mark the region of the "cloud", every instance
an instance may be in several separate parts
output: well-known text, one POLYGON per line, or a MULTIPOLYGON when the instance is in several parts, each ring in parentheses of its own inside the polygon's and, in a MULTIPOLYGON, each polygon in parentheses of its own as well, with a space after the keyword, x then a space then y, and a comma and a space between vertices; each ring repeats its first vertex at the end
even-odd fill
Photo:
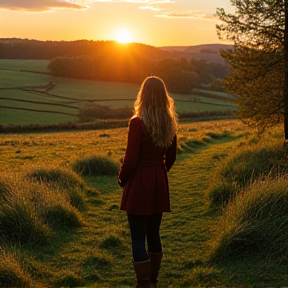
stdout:
POLYGON ((173 3, 176 1, 170 0, 0 0, 0 10, 6 10, 31 11, 36 12, 56 10, 62 9, 67 10, 75 9, 78 10, 88 9, 92 4, 98 2, 109 3, 114 2, 121 3, 119 2, 127 3, 131 3, 143 5, 138 8, 145 9, 149 9, 157 11, 161 10, 158 5, 173 3))
POLYGON ((42 11, 57 10, 62 9, 75 9, 79 10, 88 8, 86 4, 85 6, 85 1, 79 1, 59 0, 1 0, 0 3, 0 9, 2 10, 35 11, 35 12, 42 11))
POLYGON ((0 10, 9 10, 28 11, 32 11, 36 12, 41 11, 60 10, 58 9, 70 10, 72 9, 81 10, 89 8, 93 3, 100 2, 107 2, 105 3, 112 2, 118 2, 128 3, 143 4, 146 9, 158 10, 154 5, 158 5, 170 3, 174 3, 174 0, 0 0, 0 10))
POLYGON ((184 18, 189 19, 208 20, 212 20, 216 18, 216 15, 202 11, 169 11, 165 10, 167 11, 163 11, 159 14, 155 15, 156 17, 169 18, 184 18))
POLYGON ((178 0, 0 0, 0 10, 28 11, 35 12, 49 11, 60 10, 83 10, 87 9, 94 3, 130 3, 139 4, 139 9, 147 9, 159 12, 154 17, 158 17, 174 19, 178 18, 195 19, 208 20, 215 19, 216 16, 202 11, 187 11, 189 10, 178 11, 176 10, 172 11, 168 8, 167 4, 177 4, 176 1, 178 0))
POLYGON ((142 6, 139 6, 140 9, 147 9, 155 11, 159 11, 163 10, 162 6, 160 5, 166 4, 170 4, 175 3, 175 1, 169 0, 162 0, 162 1, 160 0, 156 1, 158 0, 153 1, 152 0, 148 1, 143 1, 143 4, 146 4, 142 6))

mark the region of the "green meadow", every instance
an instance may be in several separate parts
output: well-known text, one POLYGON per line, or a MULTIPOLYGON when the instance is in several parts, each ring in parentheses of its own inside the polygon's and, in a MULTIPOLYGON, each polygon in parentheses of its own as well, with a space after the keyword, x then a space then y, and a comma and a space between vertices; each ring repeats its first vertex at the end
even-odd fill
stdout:
MULTIPOLYGON (((0 287, 50 288, 59 287, 86 287, 91 288, 134 287, 135 281, 131 253, 131 244, 126 214, 119 210, 121 190, 117 183, 117 173, 126 148, 128 125, 124 120, 126 127, 117 128, 90 129, 86 131, 26 133, 0 133, 0 287)), ((164 214, 161 232, 164 254, 163 262, 157 287, 169 288, 176 287, 287 287, 288 233, 286 228, 288 221, 288 161, 283 146, 283 127, 276 127, 261 133, 245 126, 238 120, 217 120, 190 122, 186 120, 179 123, 177 161, 169 173, 172 212, 164 214)), ((139 88, 138 84, 109 82, 52 77, 47 68, 48 60, 0 60, 0 125, 47 125, 79 122, 79 110, 84 109, 87 114, 90 107, 96 106, 99 120, 106 113, 131 110, 139 88)), ((189 94, 170 94, 175 100, 178 113, 204 113, 235 110, 227 94, 195 89, 189 94)))
MULTIPOLYGON (((0 59, 0 104, 1 108, 0 115, 0 121, 2 125, 56 124, 59 123, 78 122, 79 108, 88 107, 94 104, 108 107, 112 109, 123 108, 133 109, 133 104, 139 89, 139 84, 87 80, 55 77, 51 76, 47 67, 50 61, 42 60, 14 60, 0 59)), ((235 106, 230 102, 225 99, 219 98, 219 93, 213 93, 205 91, 200 94, 198 90, 189 94, 180 94, 172 93, 171 96, 175 99, 178 113, 193 113, 217 111, 226 111, 235 110, 235 106)), ((224 98, 226 93, 221 94, 224 98)))
MULTIPOLYGON (((86 287, 90 288, 105 287, 133 287, 135 280, 132 262, 130 236, 125 213, 119 209, 121 190, 117 183, 117 172, 126 147, 127 128, 51 133, 0 134, 0 192, 1 196, 0 203, 0 283, 0 287, 86 287)), ((237 120, 223 120, 179 124, 177 161, 169 173, 172 212, 164 214, 161 230, 164 254, 158 287, 284 287, 288 286, 287 265, 288 248, 287 244, 288 200, 287 162, 282 145, 282 126, 261 134, 247 128, 237 120)))

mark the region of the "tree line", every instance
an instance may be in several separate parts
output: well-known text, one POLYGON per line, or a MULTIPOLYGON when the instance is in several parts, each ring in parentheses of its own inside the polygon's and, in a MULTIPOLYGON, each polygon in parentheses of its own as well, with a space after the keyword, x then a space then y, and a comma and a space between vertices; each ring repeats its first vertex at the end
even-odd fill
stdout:
POLYGON ((214 63, 207 63, 203 60, 187 59, 168 59, 152 60, 140 55, 131 56, 130 53, 123 53, 123 51, 111 51, 100 57, 83 56, 73 57, 57 57, 51 60, 48 66, 52 75, 57 76, 70 77, 109 81, 114 81, 140 83, 146 77, 152 75, 156 75, 162 78, 171 92, 190 93, 192 88, 200 87, 204 85, 209 85, 212 89, 220 91, 222 88, 219 79, 223 79, 227 73, 227 69, 222 64, 214 63))
MULTIPOLYGON (((100 56, 115 49, 115 47, 124 47, 128 45, 121 45, 114 41, 98 41, 86 40, 64 41, 45 41, 16 38, 0 38, 0 59, 39 59, 50 60, 56 57, 60 56, 73 57, 83 55, 96 55, 100 56)), ((163 49, 148 45, 137 43, 131 43, 129 46, 132 53, 138 53, 142 55, 147 54, 151 59, 174 58, 179 57, 177 52, 164 51, 163 49)))
POLYGON ((219 63, 209 63, 204 60, 200 60, 191 58, 184 58, 181 53, 167 51, 163 49, 143 44, 133 43, 123 45, 113 41, 90 41, 86 40, 70 41, 44 41, 16 39, 1 39, 0 44, 0 58, 9 59, 45 59, 50 60, 48 67, 52 75, 56 76, 109 81, 117 81, 124 82, 141 83, 145 77, 152 75, 156 75, 162 78, 166 83, 169 91, 181 93, 190 93, 192 88, 206 86, 213 90, 222 91, 222 80, 227 74, 227 66, 219 63))

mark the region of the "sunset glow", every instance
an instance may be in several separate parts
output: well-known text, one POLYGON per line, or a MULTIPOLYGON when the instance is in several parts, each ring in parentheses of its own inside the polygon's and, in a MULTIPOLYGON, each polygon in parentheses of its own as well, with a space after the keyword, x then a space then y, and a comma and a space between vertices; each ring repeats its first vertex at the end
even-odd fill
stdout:
POLYGON ((132 1, 122 0, 91 0, 87 1, 79 0, 22 0, 11 0, 7 1, 0 1, 0 13, 1 25, 0 38, 22 38, 39 40, 70 41, 81 39, 107 41, 115 40, 120 43, 127 43, 131 42, 157 46, 182 46, 215 43, 220 43, 216 30, 217 17, 215 15, 217 8, 223 8, 229 12, 231 8, 230 0, 204 0, 200 1, 182 0, 155 0, 151 1, 143 0, 132 1), (119 29, 128 29, 122 31, 119 29))
POLYGON ((116 40, 118 43, 125 44, 132 42, 132 37, 131 33, 127 30, 120 30, 117 35, 116 38, 116 40))

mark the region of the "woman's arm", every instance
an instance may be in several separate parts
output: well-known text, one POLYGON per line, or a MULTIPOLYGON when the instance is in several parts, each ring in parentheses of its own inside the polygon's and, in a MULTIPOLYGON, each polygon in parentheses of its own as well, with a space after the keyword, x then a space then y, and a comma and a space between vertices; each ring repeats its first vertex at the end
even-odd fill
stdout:
POLYGON ((175 135, 171 144, 168 148, 166 154, 166 159, 165 163, 167 171, 168 172, 170 170, 174 163, 176 159, 177 149, 177 136, 175 135))
POLYGON ((130 120, 129 128, 127 146, 127 147, 123 163, 120 168, 118 176, 118 182, 121 187, 124 187, 134 172, 136 168, 138 161, 142 135, 142 129, 141 122, 140 118, 134 118, 130 120))

